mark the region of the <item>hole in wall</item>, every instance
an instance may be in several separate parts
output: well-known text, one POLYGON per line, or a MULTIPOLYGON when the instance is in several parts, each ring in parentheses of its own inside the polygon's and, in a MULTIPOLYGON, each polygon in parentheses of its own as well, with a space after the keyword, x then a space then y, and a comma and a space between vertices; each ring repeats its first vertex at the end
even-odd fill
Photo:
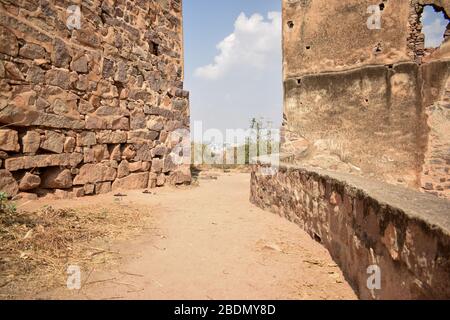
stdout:
POLYGON ((379 7, 382 12, 385 8, 385 4, 383 3, 382 2, 379 6, 379 7))
POLYGON ((292 29, 294 26, 294 25, 293 21, 288 21, 287 23, 288 27, 292 29))
POLYGON ((155 42, 151 41, 149 41, 149 50, 153 55, 158 56, 159 54, 159 44, 155 42))
POLYGON ((306 46, 306 49, 309 50, 311 49, 311 46, 306 46))
POLYGON ((297 79, 297 84, 300 85, 301 85, 302 80, 301 79, 297 79))
POLYGON ((427 5, 423 7, 423 11, 420 19, 422 24, 422 32, 425 38, 425 48, 437 48, 441 46, 445 39, 446 30, 449 29, 450 19, 444 11, 443 9, 433 5, 427 5))
POLYGON ((322 243, 322 240, 320 236, 316 233, 314 233, 314 240, 319 243, 322 243))

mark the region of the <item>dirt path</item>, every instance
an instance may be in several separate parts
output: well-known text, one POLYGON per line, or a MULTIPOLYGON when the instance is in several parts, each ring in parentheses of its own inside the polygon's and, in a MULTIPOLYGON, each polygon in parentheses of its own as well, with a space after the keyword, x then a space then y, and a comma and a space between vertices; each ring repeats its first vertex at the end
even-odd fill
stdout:
MULTIPOLYGON (((194 187, 184 190, 160 189, 152 196, 138 191, 128 192, 123 201, 126 205, 153 207, 156 224, 154 230, 149 230, 137 239, 118 243, 114 249, 119 250, 123 258, 118 265, 105 270, 93 270, 88 281, 81 291, 69 293, 68 289, 61 289, 41 295, 46 298, 103 299, 355 299, 355 295, 325 249, 295 225, 275 215, 263 211, 249 203, 249 174, 223 174, 218 180, 202 181, 200 187, 194 187)), ((72 206, 87 205, 103 205, 114 200, 112 194, 99 197, 61 203, 72 206)))

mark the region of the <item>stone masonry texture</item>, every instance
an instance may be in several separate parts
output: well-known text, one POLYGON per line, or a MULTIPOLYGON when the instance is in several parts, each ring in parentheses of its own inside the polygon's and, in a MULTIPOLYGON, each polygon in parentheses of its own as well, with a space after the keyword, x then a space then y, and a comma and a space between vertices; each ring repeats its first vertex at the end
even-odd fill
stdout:
POLYGON ((446 0, 381 0, 377 3, 371 0, 283 0, 283 43, 284 97, 283 152, 295 153, 300 163, 315 157, 318 166, 332 171, 341 166, 360 175, 430 193, 445 198, 450 198, 450 144, 448 131, 450 127, 450 22, 443 43, 438 49, 425 49, 421 18, 425 5, 432 5, 449 19, 450 11, 450 2, 446 0), (371 15, 367 10, 374 4, 380 7, 381 29, 371 29, 367 27, 367 21, 371 15), (321 154, 322 150, 331 150, 323 146, 333 146, 338 157, 321 154), (337 166, 335 159, 343 163, 337 166))
POLYGON ((7 192, 10 197, 31 197, 53 194, 63 198, 103 193, 118 189, 148 188, 166 183, 179 184, 189 183, 191 178, 189 168, 175 162, 173 151, 178 141, 173 141, 172 133, 180 129, 189 132, 189 93, 183 90, 182 0, 85 0, 81 1, 49 0, 0 0, 0 190, 7 192), (72 23, 78 7, 81 14, 79 26, 72 23))
POLYGON ((450 202, 431 195, 344 173, 333 172, 284 164, 279 167, 276 173, 268 175, 267 167, 263 162, 253 166, 251 182, 251 201, 260 207, 278 214, 297 224, 328 249, 333 258, 342 270, 347 280, 361 299, 450 299, 450 202), (372 266, 378 266, 380 271, 381 286, 377 288, 369 288, 367 284, 369 278, 368 269, 372 266))

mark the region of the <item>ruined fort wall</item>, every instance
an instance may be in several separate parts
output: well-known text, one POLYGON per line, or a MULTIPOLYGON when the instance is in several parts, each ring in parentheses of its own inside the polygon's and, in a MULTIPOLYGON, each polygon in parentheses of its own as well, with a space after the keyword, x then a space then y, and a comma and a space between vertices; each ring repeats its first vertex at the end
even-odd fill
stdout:
POLYGON ((307 74, 347 70, 368 65, 388 64, 409 61, 407 48, 409 8, 409 0, 388 1, 384 2, 380 0, 379 3, 386 3, 382 12, 382 21, 381 30, 375 30, 367 28, 367 21, 371 14, 367 12, 369 6, 379 4, 371 0, 332 1, 326 0, 283 0, 283 29, 284 75, 285 79, 298 77, 307 74))
POLYGON ((342 270, 347 280, 361 299, 450 299, 450 276, 448 267, 450 263, 450 202, 430 195, 348 174, 282 164, 274 175, 267 175, 266 164, 253 165, 251 183, 251 201, 256 205, 288 219, 298 225, 329 250, 330 254, 342 270), (378 284, 372 279, 381 279, 378 284), (370 278, 376 274, 380 278, 370 278))
POLYGON ((448 115, 446 106, 446 84, 449 77, 450 41, 445 42, 440 49, 432 53, 425 50, 420 17, 424 4, 433 4, 447 11, 449 4, 445 1, 407 0, 374 2, 369 0, 332 1, 320 0, 283 0, 283 36, 284 98, 283 151, 296 154, 298 160, 327 169, 344 171, 417 189, 448 197, 450 190, 448 161, 444 155, 449 154, 450 146, 443 135, 443 128, 448 125, 448 115), (372 13, 366 11, 373 4, 380 6, 381 18, 381 29, 368 29, 367 22, 372 13), (441 101, 438 110, 430 107, 441 101), (435 76, 431 71, 440 70, 435 76))
POLYGON ((14 196, 19 193, 25 197, 53 193, 61 198, 103 193, 122 188, 142 188, 190 182, 189 168, 177 165, 171 152, 178 141, 171 141, 171 133, 178 129, 189 129, 189 93, 183 90, 182 0, 90 0, 76 1, 54 0, 42 1, 20 0, 0 0, 0 190, 14 196), (72 27, 66 23, 75 11, 67 9, 76 4, 81 10, 81 25, 72 27))

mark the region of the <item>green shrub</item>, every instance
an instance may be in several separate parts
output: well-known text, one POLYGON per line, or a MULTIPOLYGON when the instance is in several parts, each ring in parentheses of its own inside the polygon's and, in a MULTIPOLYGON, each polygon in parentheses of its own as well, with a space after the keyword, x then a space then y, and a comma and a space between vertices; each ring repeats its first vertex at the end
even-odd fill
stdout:
POLYGON ((16 204, 8 200, 8 195, 4 192, 0 192, 0 214, 12 214, 16 213, 17 209, 16 204))

